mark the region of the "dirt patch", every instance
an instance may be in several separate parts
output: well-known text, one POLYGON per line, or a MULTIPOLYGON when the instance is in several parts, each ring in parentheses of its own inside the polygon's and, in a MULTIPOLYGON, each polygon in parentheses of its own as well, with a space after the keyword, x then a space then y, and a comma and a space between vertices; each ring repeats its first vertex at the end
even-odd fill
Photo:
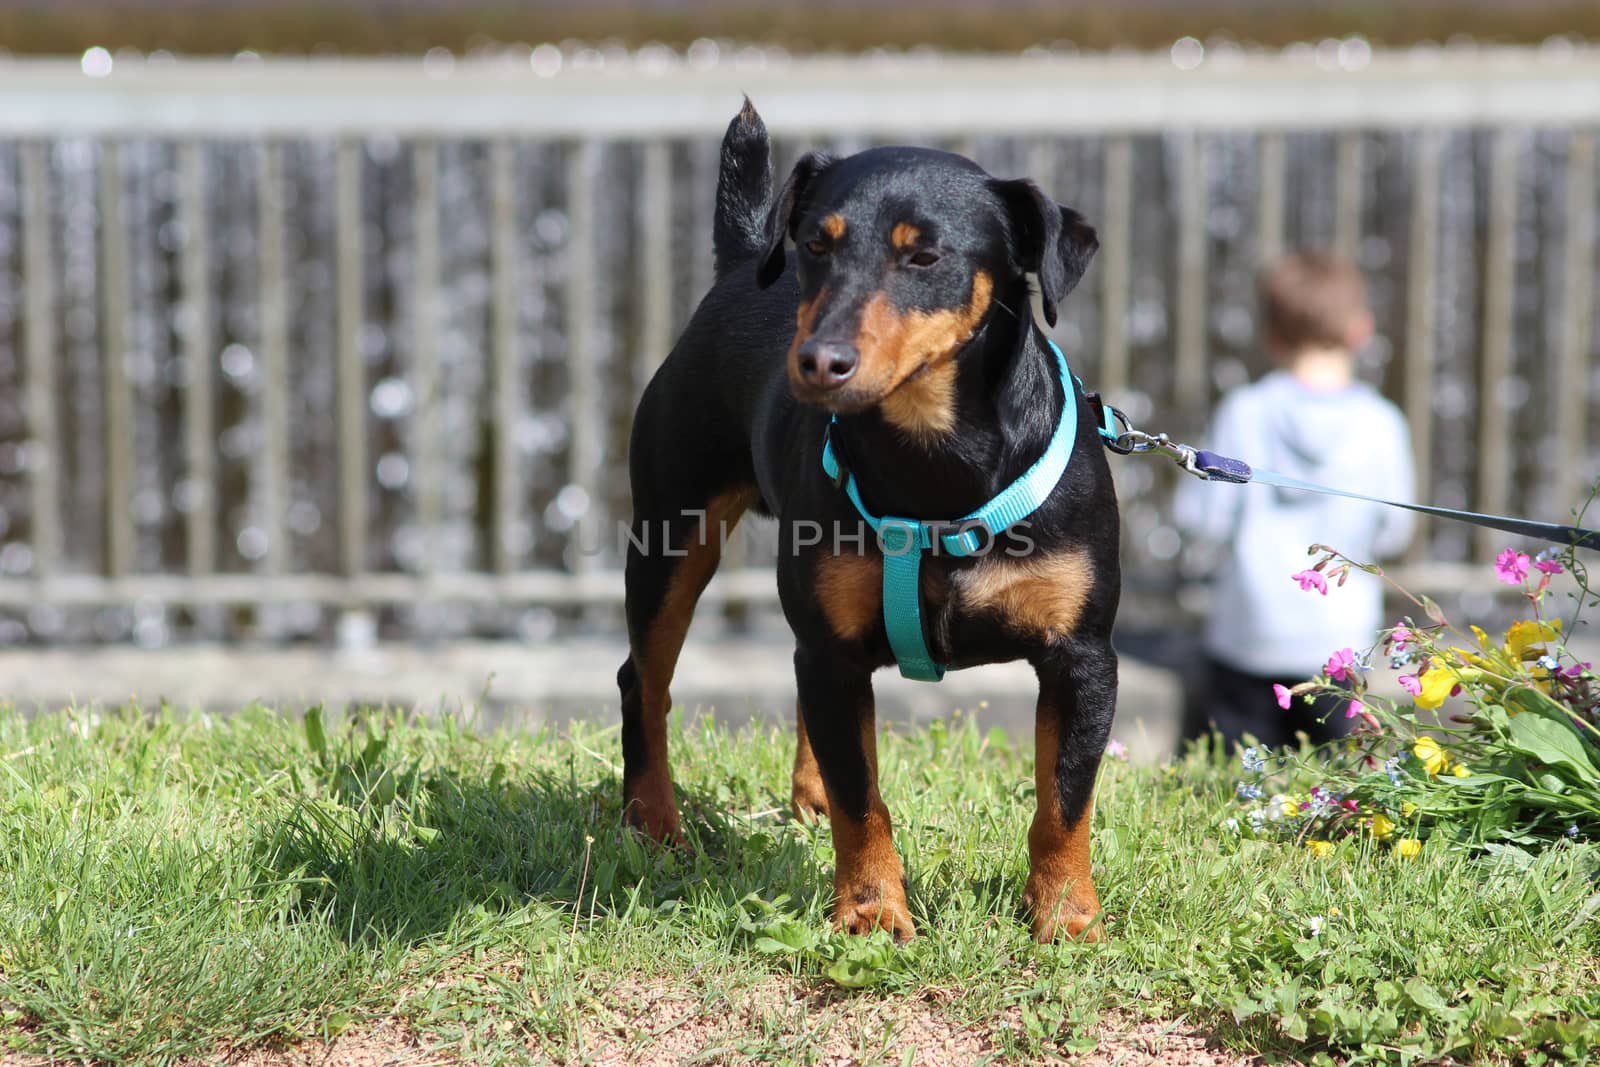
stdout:
POLYGON ((1199 1029, 1181 1024, 1147 1022, 1129 1026, 1108 1025, 1099 1032, 1100 1046, 1096 1051, 1071 1062, 1100 1067, 1241 1067, 1262 1063, 1258 1058, 1238 1055, 1220 1048, 1214 1038, 1199 1029))
MULTIPOLYGON (((597 1018, 584 1028, 583 1057, 600 1067, 663 1067, 667 1065, 768 1063, 781 1048, 809 1045, 819 1067, 853 1067, 858 1064, 909 1064, 920 1067, 1012 1061, 1005 1032, 1022 1024, 1017 1010, 976 1025, 962 1025, 947 1010, 959 992, 932 990, 911 998, 858 997, 777 979, 728 995, 695 993, 663 984, 622 984, 606 992, 597 1018)), ((1183 1025, 1151 1023, 1129 1025, 1113 1019, 1106 1022, 1097 1051, 1086 1055, 1053 1057, 1053 1061, 1108 1067, 1243 1067, 1258 1061, 1223 1051, 1204 1033, 1183 1025)))
MULTIPOLYGON (((526 1047, 529 1062, 581 1062, 599 1067, 674 1067, 710 1064, 752 1064, 806 1058, 822 1067, 887 1064, 919 1067, 1016 1062, 1005 1033, 1022 1025, 1016 1009, 977 1025, 962 1025, 947 1010, 959 992, 932 990, 915 997, 859 997, 782 979, 772 979, 728 994, 664 983, 624 982, 604 991, 582 1029, 581 1045, 569 1048, 526 1047)), ((396 1020, 356 1028, 330 1041, 311 1041, 284 1048, 219 1049, 213 1056, 183 1061, 186 1067, 426 1067, 466 1062, 458 1055, 434 1051, 396 1020)), ((1252 1067, 1261 1061, 1222 1050, 1205 1032, 1182 1024, 1130 1021, 1112 1017, 1101 1024, 1098 1049, 1085 1054, 1049 1056, 1042 1062, 1104 1067, 1252 1067)), ((51 1060, 0 1055, 0 1067, 40 1067, 51 1060)))
POLYGON ((186 1060, 183 1067, 215 1067, 220 1064, 229 1067, 428 1067, 459 1063, 457 1059, 429 1051, 397 1023, 383 1023, 345 1033, 327 1042, 307 1042, 285 1049, 250 1049, 233 1051, 202 1060, 186 1060))

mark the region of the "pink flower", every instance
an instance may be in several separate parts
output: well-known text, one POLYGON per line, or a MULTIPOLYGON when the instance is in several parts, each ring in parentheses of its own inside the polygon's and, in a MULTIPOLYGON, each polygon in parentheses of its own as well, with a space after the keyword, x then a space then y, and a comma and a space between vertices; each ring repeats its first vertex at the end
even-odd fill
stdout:
POLYGON ((1398 679, 1400 686, 1414 697, 1420 694, 1422 687, 1420 681, 1416 675, 1401 675, 1398 679))
POLYGON ((1563 573, 1563 567, 1557 560, 1535 560, 1533 566, 1546 575, 1555 575, 1563 573))
POLYGON ((1351 700, 1345 714, 1346 719, 1356 718, 1355 717, 1365 711, 1364 704, 1357 700, 1351 700))
POLYGON ((1325 667, 1325 672, 1332 681, 1343 681, 1353 677, 1356 670, 1353 650, 1348 647, 1337 651, 1330 656, 1325 667))
POLYGON ((1520 585, 1528 573, 1532 560, 1527 554, 1517 552, 1511 548, 1507 548, 1497 557, 1494 566, 1498 579, 1506 585, 1520 585))
POLYGON ((1388 639, 1394 652, 1404 652, 1406 643, 1412 640, 1412 634, 1408 627, 1398 623, 1392 630, 1388 639))
POLYGON ((1297 581, 1304 592, 1314 589, 1324 596, 1327 594, 1327 584, 1325 578, 1320 572, 1313 570, 1304 570, 1291 576, 1293 580, 1297 581))
POLYGON ((1290 707, 1292 695, 1291 690, 1281 684, 1273 683, 1273 690, 1279 707, 1286 710, 1290 707))
POLYGON ((1127 759, 1127 750, 1125 744, 1119 740, 1113 739, 1108 742, 1105 751, 1106 755, 1114 759, 1127 759))

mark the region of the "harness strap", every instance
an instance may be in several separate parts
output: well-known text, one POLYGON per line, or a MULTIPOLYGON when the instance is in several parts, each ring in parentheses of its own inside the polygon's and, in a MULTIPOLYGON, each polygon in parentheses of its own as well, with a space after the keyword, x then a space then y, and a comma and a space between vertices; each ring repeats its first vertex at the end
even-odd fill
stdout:
MULTIPOLYGON (((844 489, 853 506, 875 533, 883 556, 883 613, 890 646, 903 677, 938 682, 946 670, 930 654, 922 624, 920 570, 923 553, 932 549, 958 558, 985 552, 997 536, 1027 517, 1047 500, 1066 471, 1076 439, 1078 418, 1077 394, 1082 390, 1058 345, 1048 342, 1056 357, 1064 394, 1063 409, 1050 441, 1041 456, 1014 482, 981 507, 955 521, 937 521, 873 514, 862 501, 855 477, 841 465, 830 439, 838 418, 830 420, 821 456, 824 473, 844 489)), ((1111 441, 1116 435, 1110 408, 1097 406, 1099 436, 1111 441)))

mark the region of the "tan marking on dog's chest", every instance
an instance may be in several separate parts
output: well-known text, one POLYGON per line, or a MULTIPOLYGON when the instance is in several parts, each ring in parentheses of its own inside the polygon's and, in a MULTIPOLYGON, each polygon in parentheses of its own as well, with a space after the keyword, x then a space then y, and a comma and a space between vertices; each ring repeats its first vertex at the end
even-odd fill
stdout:
POLYGON ((957 609, 962 612, 991 612, 999 615, 1008 628, 1047 640, 1063 640, 1075 630, 1094 585, 1094 573, 1085 549, 1075 549, 1064 552, 1018 557, 993 554, 957 577, 957 609))
POLYGON ((886 419, 900 430, 921 441, 949 432, 955 425, 956 364, 953 359, 928 367, 917 377, 908 381, 883 400, 881 407, 886 419))

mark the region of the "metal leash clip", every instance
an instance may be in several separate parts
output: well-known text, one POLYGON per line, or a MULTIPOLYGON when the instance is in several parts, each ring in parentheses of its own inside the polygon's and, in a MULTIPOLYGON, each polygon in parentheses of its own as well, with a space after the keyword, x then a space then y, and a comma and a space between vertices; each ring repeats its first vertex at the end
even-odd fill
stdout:
POLYGON ((1151 434, 1133 427, 1124 413, 1119 409, 1111 408, 1113 415, 1124 429, 1108 444, 1113 450, 1125 455, 1158 452, 1170 457, 1188 473, 1208 481, 1211 476, 1197 463, 1197 450, 1193 447, 1173 440, 1165 433, 1151 434))

